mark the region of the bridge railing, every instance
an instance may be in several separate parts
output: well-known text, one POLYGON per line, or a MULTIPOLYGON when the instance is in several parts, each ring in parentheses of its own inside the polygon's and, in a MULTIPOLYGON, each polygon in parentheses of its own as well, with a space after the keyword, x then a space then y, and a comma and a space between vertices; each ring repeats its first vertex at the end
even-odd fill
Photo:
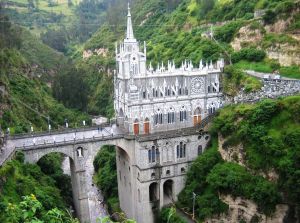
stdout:
POLYGON ((100 125, 91 126, 76 128, 67 128, 56 130, 47 131, 37 132, 28 133, 14 134, 8 136, 9 139, 18 139, 31 137, 35 137, 51 135, 56 135, 69 133, 82 132, 100 129, 103 128, 109 127, 113 124, 108 122, 100 125))
POLYGON ((44 141, 44 143, 35 143, 30 145, 26 145, 15 147, 16 150, 20 149, 21 150, 29 150, 38 147, 42 147, 57 146, 69 144, 80 143, 96 141, 102 141, 115 139, 119 139, 124 137, 124 134, 112 134, 108 135, 96 136, 89 137, 77 138, 70 140, 54 141, 50 142, 44 141))

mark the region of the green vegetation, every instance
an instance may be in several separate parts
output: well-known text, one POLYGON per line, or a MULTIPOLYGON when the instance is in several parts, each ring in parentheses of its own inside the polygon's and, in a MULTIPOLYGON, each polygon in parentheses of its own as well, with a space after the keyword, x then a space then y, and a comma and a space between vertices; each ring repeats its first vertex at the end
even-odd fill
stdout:
POLYGON ((112 146, 103 146, 95 158, 94 163, 93 161, 95 172, 96 172, 95 179, 94 179, 97 186, 100 188, 105 199, 106 204, 108 205, 109 211, 111 213, 120 212, 121 210, 119 206, 118 194, 117 177, 115 148, 112 146))
POLYGON ((1 67, 0 76, 0 82, 6 91, 1 95, 2 111, 2 116, 0 123, 3 128, 11 127, 11 133, 29 132, 31 124, 35 131, 47 130, 48 126, 47 116, 49 116, 52 129, 57 128, 64 125, 65 119, 68 119, 71 127, 75 127, 76 123, 80 123, 84 120, 89 121, 89 116, 80 112, 66 108, 54 99, 53 100, 51 89, 41 80, 46 80, 50 78, 49 73, 55 73, 52 69, 58 69, 64 65, 65 58, 40 42, 32 36, 28 31, 11 25, 7 17, 1 13, 1 20, 5 20, 0 31, 0 42, 5 44, 0 44, 0 63, 1 67), (45 74, 44 79, 42 74, 45 74))
POLYGON ((253 48, 244 48, 239 51, 232 54, 232 62, 236 63, 242 60, 244 60, 256 62, 262 61, 265 58, 266 54, 263 50, 261 50, 253 48))
POLYGON ((179 223, 183 223, 187 222, 183 220, 176 212, 176 211, 175 207, 168 208, 164 207, 160 212, 160 214, 158 222, 162 222, 161 223, 165 222, 168 223, 166 222, 179 223))
POLYGON ((69 197, 70 179, 63 174, 60 167, 59 155, 51 154, 45 157, 39 161, 39 165, 33 164, 24 164, 24 155, 20 152, 16 154, 16 159, 9 162, 0 168, 0 189, 1 193, 0 200, 0 210, 2 214, 0 216, 0 221, 5 223, 18 222, 53 222, 57 217, 57 222, 78 222, 71 219, 65 209, 71 204, 71 197, 69 197), (42 171, 48 171, 47 174, 42 171), (60 196, 65 193, 64 197, 60 196))
POLYGON ((233 66, 226 66, 224 72, 223 85, 224 85, 223 89, 226 94, 233 96, 235 96, 239 91, 242 87, 247 92, 257 91, 261 89, 262 85, 262 84, 257 78, 246 75, 242 70, 238 69, 233 66))
POLYGON ((253 70, 259 72, 268 73, 272 73, 277 70, 278 70, 280 75, 291 78, 300 79, 300 70, 299 66, 289 66, 285 67, 283 66, 281 67, 278 63, 273 60, 265 60, 262 62, 251 62, 243 60, 235 64, 234 65, 235 68, 245 70, 253 70))
POLYGON ((63 212, 56 208, 54 208, 48 211, 45 211, 42 205, 36 198, 32 193, 30 196, 23 196, 23 201, 17 204, 13 204, 9 203, 8 207, 5 210, 5 215, 4 213, 5 218, 4 222, 14 223, 23 222, 36 222, 41 223, 45 222, 54 223, 78 223, 79 221, 73 218, 69 215, 63 212))
POLYGON ((219 194, 229 194, 235 197, 239 196, 248 199, 252 200, 259 206, 259 211, 269 215, 273 213, 276 205, 283 201, 294 207, 298 210, 300 206, 298 198, 300 196, 298 177, 300 142, 300 121, 299 117, 300 105, 300 96, 294 96, 276 100, 266 100, 254 105, 244 104, 246 105, 229 106, 221 110, 220 113, 213 122, 212 133, 214 135, 211 148, 204 152, 203 156, 198 157, 191 167, 187 174, 186 186, 179 196, 179 206, 186 208, 191 212, 192 208, 192 192, 197 193, 196 202, 196 216, 200 221, 215 214, 224 213, 228 207, 219 198, 219 194), (242 143, 245 150, 246 168, 235 163, 227 162, 223 161, 218 151, 217 139, 216 138, 217 133, 220 133, 226 140, 223 145, 223 149, 242 143), (275 181, 269 181, 260 174, 262 172, 266 173, 272 170, 279 174, 279 179, 275 181))
POLYGON ((300 96, 293 96, 275 101, 267 100, 254 105, 249 105, 231 106, 222 110, 220 114, 216 119, 214 123, 214 131, 219 131, 225 138, 229 136, 227 146, 234 145, 238 142, 242 142, 246 151, 246 163, 249 168, 258 171, 258 170, 267 172, 273 169, 279 174, 278 187, 284 192, 286 201, 291 204, 296 205, 299 209, 299 201, 295 198, 300 196, 300 191, 294 188, 297 183, 296 179, 298 174, 296 170, 298 167, 300 130, 299 126, 300 96), (236 120, 242 118, 242 121, 238 122, 236 120))

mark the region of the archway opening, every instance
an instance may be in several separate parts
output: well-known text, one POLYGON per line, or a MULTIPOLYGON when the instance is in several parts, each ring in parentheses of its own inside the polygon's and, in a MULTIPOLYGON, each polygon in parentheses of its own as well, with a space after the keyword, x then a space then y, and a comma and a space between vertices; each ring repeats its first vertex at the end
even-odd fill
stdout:
POLYGON ((112 145, 103 145, 95 155, 93 162, 94 168, 93 178, 95 197, 91 197, 92 200, 96 198, 96 203, 92 205, 95 205, 103 214, 104 208, 108 210, 108 213, 104 212, 108 215, 112 215, 112 220, 118 220, 119 217, 117 213, 121 208, 123 212, 128 213, 132 212, 131 202, 125 202, 123 201, 129 200, 134 192, 133 185, 131 181, 132 167, 130 164, 130 158, 126 151, 120 147, 112 145), (126 206, 122 205, 126 203, 126 206))
POLYGON ((148 118, 146 118, 144 122, 144 134, 149 134, 150 130, 150 122, 148 118))
POLYGON ((173 180, 166 180, 168 181, 164 182, 163 187, 164 201, 164 205, 166 205, 170 204, 174 202, 173 195, 173 180))
POLYGON ((71 158, 65 154, 57 152, 52 152, 44 155, 38 160, 37 165, 42 169, 40 170, 54 180, 55 186, 60 190, 60 195, 63 199, 65 204, 60 204, 65 206, 74 217, 80 213, 75 213, 76 207, 75 209, 76 204, 75 204, 73 199, 74 195, 73 191, 74 187, 72 184, 71 170, 74 166, 74 162, 72 158, 71 158))
POLYGON ((139 120, 137 119, 136 118, 133 125, 133 129, 134 135, 138 135, 139 133, 139 120))
POLYGON ((197 107, 194 112, 193 120, 194 126, 195 126, 201 123, 201 109, 198 107, 197 107))
POLYGON ((158 183, 154 182, 150 184, 149 189, 149 201, 153 203, 158 201, 159 199, 158 183))

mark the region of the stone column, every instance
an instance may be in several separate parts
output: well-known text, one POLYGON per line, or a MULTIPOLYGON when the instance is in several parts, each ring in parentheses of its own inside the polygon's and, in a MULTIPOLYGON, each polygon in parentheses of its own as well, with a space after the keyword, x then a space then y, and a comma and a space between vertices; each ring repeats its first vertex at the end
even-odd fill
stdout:
POLYGON ((83 164, 82 166, 83 159, 76 159, 75 157, 75 162, 72 160, 70 160, 71 177, 73 196, 73 200, 75 207, 78 219, 79 219, 81 223, 90 222, 90 214, 89 209, 88 198, 86 180, 86 171, 83 164))

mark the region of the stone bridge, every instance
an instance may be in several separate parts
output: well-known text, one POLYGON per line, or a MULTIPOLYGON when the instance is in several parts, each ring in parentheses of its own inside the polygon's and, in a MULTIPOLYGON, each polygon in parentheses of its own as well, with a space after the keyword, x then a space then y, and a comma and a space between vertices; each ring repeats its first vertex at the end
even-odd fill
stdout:
POLYGON ((213 116, 209 116, 202 120, 201 124, 194 127, 160 133, 134 136, 126 134, 119 128, 115 125, 77 130, 70 129, 64 132, 13 136, 6 138, 0 157, 0 163, 1 165, 13 157, 16 151, 23 151, 25 155, 25 161, 29 163, 36 163, 44 156, 50 153, 57 152, 69 157, 70 161, 71 178, 74 203, 77 215, 81 222, 95 222, 91 215, 91 211, 89 206, 88 187, 86 180, 87 173, 86 169, 91 168, 94 158, 103 145, 112 145, 116 148, 118 184, 119 198, 121 207, 128 217, 136 220, 140 223, 152 223, 155 216, 154 210, 158 209, 170 202, 166 197, 166 190, 171 191, 173 200, 177 200, 177 194, 183 189, 184 185, 186 170, 194 159, 204 151, 211 137, 203 130, 211 120, 213 116), (179 145, 181 146, 179 155, 179 145))

